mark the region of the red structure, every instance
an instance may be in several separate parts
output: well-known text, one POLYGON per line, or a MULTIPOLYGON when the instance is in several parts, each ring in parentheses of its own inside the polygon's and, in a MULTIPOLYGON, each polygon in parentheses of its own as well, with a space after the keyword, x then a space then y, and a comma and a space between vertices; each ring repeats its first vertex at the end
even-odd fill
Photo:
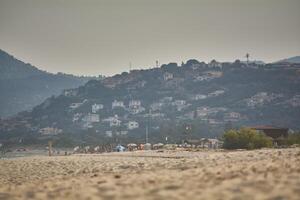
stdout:
POLYGON ((270 126, 253 126, 248 128, 254 129, 258 131, 262 132, 266 135, 274 139, 276 139, 280 137, 288 137, 288 130, 290 129, 286 128, 270 126))

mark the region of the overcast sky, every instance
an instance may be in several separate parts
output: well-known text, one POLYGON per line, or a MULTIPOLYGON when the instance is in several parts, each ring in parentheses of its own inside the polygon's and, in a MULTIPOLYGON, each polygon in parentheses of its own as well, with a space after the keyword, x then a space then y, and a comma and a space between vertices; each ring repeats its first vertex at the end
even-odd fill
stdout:
POLYGON ((156 59, 161 63, 178 62, 193 58, 206 62, 215 59, 221 61, 232 61, 236 59, 244 59, 244 55, 249 52, 252 59, 263 60, 269 62, 300 54, 300 0, 104 0, 0 0, 0 48, 20 59, 50 72, 63 72, 81 75, 110 75, 124 71, 128 71, 130 61, 133 69, 154 67, 156 59))

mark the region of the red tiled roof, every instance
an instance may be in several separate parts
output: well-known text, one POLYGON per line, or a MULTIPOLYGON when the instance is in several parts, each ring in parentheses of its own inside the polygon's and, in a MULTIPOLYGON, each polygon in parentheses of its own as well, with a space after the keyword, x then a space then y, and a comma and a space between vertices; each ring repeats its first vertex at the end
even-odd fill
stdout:
POLYGON ((286 130, 289 128, 278 127, 266 125, 260 125, 256 126, 251 126, 248 128, 260 130, 264 130, 268 129, 269 130, 273 130, 277 129, 278 131, 278 129, 282 130, 286 130))

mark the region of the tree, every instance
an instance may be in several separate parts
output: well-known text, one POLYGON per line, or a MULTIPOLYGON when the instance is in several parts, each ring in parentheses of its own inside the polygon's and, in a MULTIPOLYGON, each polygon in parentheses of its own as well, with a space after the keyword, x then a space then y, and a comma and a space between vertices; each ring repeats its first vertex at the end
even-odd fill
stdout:
POLYGON ((225 132, 223 136, 224 142, 223 147, 226 149, 256 149, 266 147, 272 147, 272 139, 268 137, 263 134, 258 133, 257 131, 249 128, 242 128, 238 130, 229 130, 225 132))
POLYGON ((287 144, 290 145, 296 144, 300 144, 300 132, 295 132, 297 133, 290 134, 287 139, 287 144))

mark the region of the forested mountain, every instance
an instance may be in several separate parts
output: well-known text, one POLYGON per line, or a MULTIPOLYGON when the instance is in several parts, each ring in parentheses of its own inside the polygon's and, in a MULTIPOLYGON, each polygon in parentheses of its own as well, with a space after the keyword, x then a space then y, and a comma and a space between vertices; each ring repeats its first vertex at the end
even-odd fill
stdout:
POLYGON ((260 65, 253 63, 248 64, 237 61, 230 63, 220 63, 214 60, 208 64, 194 60, 190 60, 179 66, 175 63, 163 65, 159 68, 154 68, 146 70, 134 70, 100 80, 92 80, 77 88, 64 91, 61 95, 49 98, 30 112, 21 113, 17 116, 8 120, 2 120, 0 128, 1 132, 0 139, 16 141, 22 137, 22 141, 37 142, 44 138, 53 137, 60 142, 68 142, 73 144, 84 143, 129 142, 144 142, 146 129, 149 134, 149 140, 153 142, 162 141, 167 137, 169 142, 177 142, 184 137, 196 138, 205 137, 217 137, 224 129, 243 126, 262 125, 269 125, 287 127, 295 130, 300 128, 300 66, 296 64, 285 65, 277 64, 264 64, 260 65))
POLYGON ((55 74, 49 73, 38 69, 30 64, 25 63, 15 58, 4 51, 0 50, 0 117, 5 117, 13 115, 21 111, 28 110, 41 103, 47 98, 53 95, 57 95, 61 93, 64 89, 77 87, 85 83, 93 77, 79 77, 71 75, 61 73, 55 74))

